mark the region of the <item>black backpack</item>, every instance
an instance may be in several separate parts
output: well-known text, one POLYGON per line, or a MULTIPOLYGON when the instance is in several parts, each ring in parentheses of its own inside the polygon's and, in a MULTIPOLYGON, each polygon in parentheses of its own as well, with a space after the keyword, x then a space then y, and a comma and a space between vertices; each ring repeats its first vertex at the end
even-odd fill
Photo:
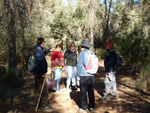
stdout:
POLYGON ((115 55, 116 59, 115 63, 116 67, 118 67, 122 66, 123 62, 122 57, 120 57, 115 51, 116 57, 115 55))
POLYGON ((108 54, 112 51, 115 53, 115 63, 116 67, 118 67, 122 66, 123 62, 122 57, 119 56, 114 50, 110 50, 108 54))

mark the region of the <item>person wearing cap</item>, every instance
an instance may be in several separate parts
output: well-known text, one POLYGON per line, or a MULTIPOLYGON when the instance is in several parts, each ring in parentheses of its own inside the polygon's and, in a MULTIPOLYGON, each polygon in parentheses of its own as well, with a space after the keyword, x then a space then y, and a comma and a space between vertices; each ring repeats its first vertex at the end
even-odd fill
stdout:
POLYGON ((115 51, 112 50, 112 43, 110 42, 106 42, 108 43, 104 43, 106 51, 107 51, 107 54, 104 62, 105 70, 106 74, 104 84, 105 82, 105 93, 103 97, 102 96, 101 100, 107 100, 105 101, 109 100, 109 96, 112 96, 113 96, 114 99, 118 98, 117 97, 117 90, 116 83, 115 72, 116 74, 115 65, 116 55, 115 51), (110 94, 110 90, 112 87, 112 91, 111 95, 110 94))
MULTIPOLYGON (((42 50, 46 47, 46 43, 44 39, 45 38, 38 38, 37 41, 37 45, 35 45, 34 50, 34 56, 36 65, 35 69, 33 73, 34 73, 35 83, 35 89, 34 93, 35 95, 35 100, 37 104, 39 97, 43 82, 44 78, 45 80, 45 75, 47 72, 47 62, 45 56, 46 55, 51 51, 53 51, 53 49, 51 49, 44 51, 42 50)), ((42 110, 47 112, 48 111, 49 111, 53 108, 49 106, 48 105, 48 91, 47 84, 45 83, 42 94, 39 106, 41 106, 42 110)))
POLYGON ((93 112, 95 107, 94 89, 94 78, 95 78, 94 74, 89 74, 86 70, 87 65, 88 67, 88 63, 89 59, 88 58, 89 52, 92 52, 89 50, 90 46, 89 41, 85 40, 82 40, 84 41, 80 44, 81 48, 82 51, 80 52, 78 60, 77 75, 77 77, 78 75, 77 80, 80 80, 80 85, 81 101, 81 107, 83 107, 79 109, 78 112, 87 113, 88 105, 87 98, 87 94, 88 92, 89 102, 89 107, 91 112, 93 112))
POLYGON ((75 43, 73 42, 71 42, 70 47, 69 49, 65 51, 64 58, 64 63, 66 61, 65 65, 66 67, 67 75, 66 86, 68 91, 71 91, 70 85, 71 83, 71 77, 72 79, 72 90, 77 90, 76 83, 76 73, 77 59, 77 54, 75 48, 75 43))
POLYGON ((61 44, 57 44, 56 46, 56 50, 51 54, 51 66, 52 72, 54 72, 55 76, 56 81, 57 79, 57 89, 56 93, 61 93, 60 86, 61 77, 62 73, 62 70, 65 70, 64 60, 63 56, 64 57, 61 51, 62 47, 62 45, 61 44))

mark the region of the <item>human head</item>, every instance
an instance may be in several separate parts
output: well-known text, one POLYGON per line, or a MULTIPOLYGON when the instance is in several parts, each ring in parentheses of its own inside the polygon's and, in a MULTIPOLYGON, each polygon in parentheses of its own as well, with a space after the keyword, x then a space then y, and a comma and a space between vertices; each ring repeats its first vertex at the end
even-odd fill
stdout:
POLYGON ((112 47, 112 43, 110 42, 106 42, 108 43, 104 43, 105 47, 106 50, 110 50, 112 47))
POLYGON ((88 49, 90 48, 90 45, 88 40, 83 40, 81 44, 80 42, 81 50, 88 49))
POLYGON ((70 44, 70 49, 73 50, 75 49, 75 44, 76 43, 72 42, 70 44))
POLYGON ((42 46, 44 49, 46 45, 45 39, 44 41, 44 38, 38 38, 37 40, 37 44, 42 46))
POLYGON ((56 50, 60 52, 62 48, 62 45, 61 44, 57 44, 56 46, 56 50))

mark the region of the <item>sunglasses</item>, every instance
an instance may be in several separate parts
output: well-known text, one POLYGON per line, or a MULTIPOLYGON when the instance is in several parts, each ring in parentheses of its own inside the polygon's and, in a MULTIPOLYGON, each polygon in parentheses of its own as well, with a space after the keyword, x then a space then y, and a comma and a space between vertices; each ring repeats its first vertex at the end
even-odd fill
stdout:
POLYGON ((71 45, 71 47, 75 47, 75 45, 71 45))

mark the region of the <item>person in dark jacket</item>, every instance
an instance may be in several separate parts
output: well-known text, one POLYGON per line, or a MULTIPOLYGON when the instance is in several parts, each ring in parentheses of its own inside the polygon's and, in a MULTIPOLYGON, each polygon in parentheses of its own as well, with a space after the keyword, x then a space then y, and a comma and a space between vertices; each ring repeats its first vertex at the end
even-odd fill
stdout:
POLYGON ((70 91, 71 91, 70 87, 71 81, 70 81, 72 77, 72 90, 77 90, 76 83, 76 73, 77 59, 77 54, 75 48, 75 43, 73 42, 71 42, 70 47, 69 49, 65 51, 64 58, 64 63, 66 60, 65 66, 66 64, 67 77, 66 84, 67 82, 66 86, 67 84, 67 90, 70 91))
POLYGON ((103 44, 105 44, 105 49, 107 50, 107 54, 104 62, 105 70, 106 74, 105 79, 105 93, 102 99, 101 97, 101 100, 109 100, 110 93, 110 89, 112 88, 112 92, 111 97, 112 95, 115 100, 117 96, 116 78, 115 77, 116 70, 115 69, 116 55, 115 51, 112 50, 112 43, 108 42, 103 44))
MULTIPOLYGON (((45 55, 49 53, 51 51, 53 51, 53 49, 49 50, 43 51, 43 47, 44 49, 46 45, 46 41, 45 43, 44 38, 38 38, 37 41, 37 45, 35 45, 34 50, 34 55, 36 66, 35 71, 34 69, 35 85, 35 89, 34 94, 35 92, 35 99, 37 104, 38 100, 41 89, 43 82, 44 78, 45 80, 45 75, 47 72, 47 62, 45 58, 45 55)), ((48 105, 48 89, 46 83, 45 83, 42 94, 41 98, 40 105, 42 109, 42 110, 47 111, 51 110, 53 108, 49 106, 48 105)))

